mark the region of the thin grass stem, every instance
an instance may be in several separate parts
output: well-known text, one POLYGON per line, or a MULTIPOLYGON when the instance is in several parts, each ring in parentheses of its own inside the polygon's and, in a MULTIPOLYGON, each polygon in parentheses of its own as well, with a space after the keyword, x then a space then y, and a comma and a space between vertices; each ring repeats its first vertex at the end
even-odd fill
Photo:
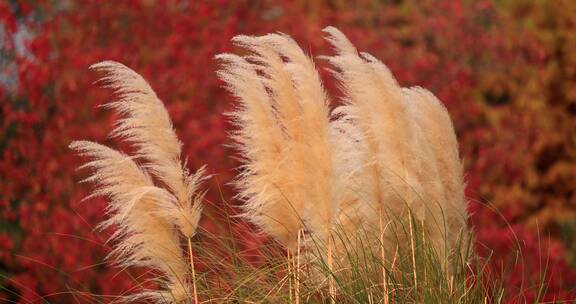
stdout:
POLYGON ((300 303, 300 268, 301 238, 301 233, 303 233, 302 229, 298 229, 297 240, 297 248, 296 263, 296 267, 295 271, 296 275, 295 286, 295 303, 298 304, 300 303))
POLYGON ((196 277, 194 262, 193 260, 194 258, 192 246, 191 238, 187 238, 188 242, 188 246, 190 262, 191 271, 192 275, 193 295, 194 299, 194 303, 197 304, 199 303, 197 290, 196 277))
POLYGON ((415 244, 413 228, 412 214, 410 210, 409 211, 409 225, 410 239, 411 247, 413 270, 414 288, 415 292, 416 302, 418 302, 418 283, 417 276, 416 261, 415 244))
POLYGON ((330 230, 328 230, 328 239, 327 260, 327 264, 329 272, 329 287, 330 303, 335 304, 335 297, 336 295, 334 278, 333 267, 333 240, 330 233, 330 230))
POLYGON ((287 257, 288 271, 289 291, 289 299, 290 303, 293 303, 293 291, 294 293, 293 284, 293 279, 294 279, 292 267, 292 262, 293 264, 292 257, 292 249, 288 248, 287 251, 287 257))
POLYGON ((383 297, 383 303, 385 304, 389 304, 388 293, 387 278, 385 266, 385 258, 384 237, 383 216, 382 208, 380 208, 379 215, 379 221, 380 239, 380 243, 382 266, 382 275, 383 297))

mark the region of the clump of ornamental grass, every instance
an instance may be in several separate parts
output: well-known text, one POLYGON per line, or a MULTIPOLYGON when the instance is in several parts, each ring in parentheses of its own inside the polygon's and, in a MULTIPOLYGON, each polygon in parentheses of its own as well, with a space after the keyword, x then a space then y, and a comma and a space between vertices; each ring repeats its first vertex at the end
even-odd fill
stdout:
MULTIPOLYGON (((500 303, 503 299, 504 289, 500 282, 485 276, 489 260, 478 259, 469 245, 460 244, 454 251, 462 258, 452 260, 449 269, 445 268, 423 225, 409 212, 407 217, 394 219, 387 227, 389 234, 398 244, 390 254, 390 259, 382 261, 379 250, 374 250, 373 245, 379 247, 377 229, 360 229, 350 236, 337 223, 332 232, 336 243, 341 242, 342 246, 340 258, 334 259, 331 271, 326 260, 324 244, 318 244, 303 237, 306 247, 301 249, 300 254, 306 255, 308 259, 302 259, 298 268, 294 257, 290 259, 273 240, 250 249, 250 254, 244 250, 249 246, 240 239, 211 235, 206 231, 201 231, 202 239, 194 244, 195 249, 206 269, 198 279, 199 298, 205 303, 328 303, 332 297, 326 285, 329 278, 333 279, 336 292, 333 298, 336 303, 433 303, 500 303), (382 281, 382 269, 386 272, 386 281, 382 281), (294 289, 298 282, 299 290, 294 289), (406 242, 404 247, 400 241, 406 242)), ((242 221, 236 218, 220 224, 232 227, 242 221)))
POLYGON ((229 219, 228 225, 235 225, 235 221, 249 220, 274 241, 262 245, 247 259, 240 240, 206 235, 212 241, 203 245, 190 242, 197 229, 203 197, 198 185, 205 177, 204 168, 190 174, 181 158, 181 146, 163 104, 143 78, 118 62, 102 62, 91 67, 105 73, 102 83, 116 92, 117 100, 106 105, 123 116, 111 135, 133 146, 135 153, 131 156, 93 142, 81 141, 72 143, 71 148, 93 159, 84 166, 93 170, 88 180, 98 185, 92 195, 103 195, 109 198, 109 219, 101 225, 118 227, 112 239, 116 241, 112 255, 121 267, 139 266, 153 268, 159 275, 160 289, 145 291, 127 299, 172 303, 192 302, 349 303, 392 303, 399 302, 460 303, 497 302, 501 297, 501 287, 486 287, 479 263, 472 263, 471 237, 466 227, 467 217, 463 175, 454 128, 446 109, 432 93, 419 87, 401 88, 385 65, 369 54, 359 52, 337 28, 329 27, 323 30, 336 55, 320 57, 328 62, 342 92, 341 105, 333 107, 312 60, 288 35, 236 36, 232 42, 247 51, 246 55, 221 54, 216 57, 222 67, 216 72, 239 103, 230 116, 237 127, 232 136, 243 162, 240 173, 235 181, 243 205, 241 218, 229 219), (205 270, 196 276, 193 260, 194 252, 205 270))
POLYGON ((109 256, 121 268, 134 266, 151 268, 158 273, 156 279, 162 287, 157 290, 146 290, 128 297, 128 301, 148 299, 160 303, 178 303, 190 298, 197 299, 194 281, 194 270, 191 240, 196 231, 202 210, 203 193, 199 191, 199 185, 205 176, 203 167, 194 173, 189 173, 181 159, 181 144, 176 135, 167 111, 150 86, 142 77, 122 64, 110 61, 104 61, 90 67, 95 70, 104 72, 105 76, 99 81, 104 87, 112 89, 117 96, 116 100, 104 105, 122 115, 111 135, 131 145, 135 151, 134 155, 129 155, 97 143, 88 141, 76 141, 70 144, 70 148, 92 159, 80 168, 91 169, 91 174, 84 182, 93 182, 98 186, 89 197, 104 196, 110 201, 107 210, 109 218, 101 224, 100 228, 115 227, 116 231, 109 240, 114 242, 114 248, 109 256), (181 249, 182 238, 187 240, 189 260, 181 249))
MULTIPOLYGON (((405 244, 405 239, 395 240, 387 228, 393 219, 412 217, 421 224, 439 258, 437 263, 446 269, 457 245, 467 240, 463 173, 453 126, 446 110, 433 94, 423 88, 401 88, 385 65, 367 53, 359 53, 343 34, 332 26, 324 30, 336 52, 336 56, 324 57, 333 67, 332 71, 344 94, 342 105, 330 111, 330 103, 313 62, 290 37, 282 34, 270 34, 259 37, 237 36, 232 41, 249 51, 248 55, 221 54, 216 57, 223 64, 218 74, 230 92, 236 96, 241 105, 231 114, 238 128, 233 137, 244 160, 243 170, 236 182, 240 190, 239 197, 246 201, 244 216, 287 249, 289 258, 309 245, 298 241, 302 235, 308 235, 315 246, 323 248, 320 257, 330 272, 336 272, 335 259, 345 259, 346 246, 358 242, 356 235, 368 229, 377 229, 372 235, 378 237, 364 240, 379 252, 380 259, 385 262, 398 243, 405 244), (335 226, 351 239, 335 241, 335 226)), ((327 276, 330 299, 334 302, 336 295, 334 276, 327 276)), ((301 258, 311 260, 308 253, 304 256, 296 255, 297 269, 301 258)), ((382 281, 386 281, 387 273, 382 267, 382 281)))

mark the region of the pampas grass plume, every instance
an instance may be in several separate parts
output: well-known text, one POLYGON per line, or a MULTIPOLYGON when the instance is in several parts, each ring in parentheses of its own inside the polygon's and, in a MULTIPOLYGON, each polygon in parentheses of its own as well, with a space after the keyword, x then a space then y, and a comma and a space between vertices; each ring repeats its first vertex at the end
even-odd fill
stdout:
POLYGON ((178 303, 191 297, 189 275, 192 264, 188 265, 180 246, 180 237, 192 238, 196 232, 202 209, 203 193, 199 192, 199 185, 205 177, 205 169, 201 168, 194 174, 189 173, 181 159, 181 144, 174 131, 167 111, 147 82, 139 75, 119 62, 105 61, 91 66, 92 69, 105 72, 105 76, 99 81, 104 87, 111 88, 117 96, 117 100, 104 105, 122 115, 111 135, 131 144, 136 150, 134 157, 90 141, 74 141, 69 147, 92 160, 80 168, 90 168, 92 172, 85 182, 95 182, 96 188, 90 196, 103 196, 109 199, 108 213, 110 218, 101 224, 102 228, 116 226, 116 231, 111 238, 116 244, 110 255, 120 267, 149 267, 162 273, 157 279, 164 287, 159 290, 146 290, 125 299, 132 300, 150 299, 159 303, 173 302, 178 303))

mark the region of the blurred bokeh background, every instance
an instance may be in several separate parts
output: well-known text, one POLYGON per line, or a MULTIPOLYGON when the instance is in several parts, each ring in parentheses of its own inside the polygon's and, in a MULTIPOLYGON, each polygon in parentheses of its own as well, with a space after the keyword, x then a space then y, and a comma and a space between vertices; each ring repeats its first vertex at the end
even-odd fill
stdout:
MULTIPOLYGON (((447 105, 457 130, 467 174, 470 220, 476 236, 476 249, 481 257, 490 258, 495 277, 505 267, 509 274, 505 276, 509 302, 524 303, 543 291, 546 301, 575 300, 576 291, 576 1, 515 1, 511 0, 445 1, 360 0, 356 1, 180 1, 174 0, 110 1, 0 0, 0 301, 23 303, 85 303, 94 298, 90 294, 120 295, 135 285, 130 273, 113 268, 102 261, 109 249, 104 242, 108 234, 93 231, 96 223, 104 218, 105 201, 97 199, 81 202, 90 186, 76 184, 84 176, 74 170, 82 162, 66 148, 73 139, 89 139, 116 146, 107 136, 116 117, 96 107, 109 99, 109 93, 92 84, 98 78, 87 67, 105 58, 120 61, 143 75, 166 103, 184 147, 190 170, 206 164, 216 176, 208 184, 211 209, 224 214, 234 212, 234 189, 227 184, 235 173, 234 151, 225 146, 230 127, 223 113, 232 108, 234 100, 222 90, 215 75, 215 54, 234 50, 229 40, 236 34, 256 35, 279 31, 292 35, 312 56, 331 53, 320 31, 329 24, 340 28, 360 49, 371 53, 388 65, 403 86, 419 85, 430 89, 447 105), (547 283, 544 290, 537 289, 539 281, 547 283)), ((322 72, 335 102, 339 94, 332 79, 322 72)), ((250 235, 251 226, 240 223, 233 228, 238 235, 250 235)), ((260 239, 252 237, 241 246, 257 246, 260 239)), ((203 220, 204 229, 211 229, 214 220, 203 220)), ((320 60, 316 61, 320 70, 327 66, 320 60)))

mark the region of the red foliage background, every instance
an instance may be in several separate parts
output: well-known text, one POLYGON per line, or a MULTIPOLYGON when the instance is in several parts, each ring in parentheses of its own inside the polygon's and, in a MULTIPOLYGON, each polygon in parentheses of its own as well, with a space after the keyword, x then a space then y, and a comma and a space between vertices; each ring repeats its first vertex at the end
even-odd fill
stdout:
MULTIPOLYGON (((71 140, 85 138, 114 145, 106 136, 115 118, 109 113, 95 108, 109 97, 92 84, 96 77, 86 69, 90 64, 106 59, 121 61, 143 75, 166 103, 193 169, 205 164, 217 175, 209 184, 214 209, 231 210, 233 190, 227 186, 237 165, 231 150, 225 147, 228 125, 223 114, 233 105, 215 77, 214 54, 231 50, 230 39, 237 34, 263 34, 279 30, 290 34, 314 56, 331 52, 321 37, 321 29, 328 25, 338 26, 362 50, 368 51, 388 64, 403 86, 420 85, 430 89, 448 106, 456 127, 467 172, 471 219, 476 235, 478 252, 484 257, 491 256, 494 274, 505 264, 513 268, 505 279, 508 302, 528 302, 538 294, 537 282, 546 282, 544 301, 576 300, 576 132, 576 3, 570 0, 549 2, 483 1, 345 1, 185 1, 158 0, 124 1, 10 1, 0 1, 0 299, 10 302, 86 302, 92 298, 91 294, 117 295, 130 289, 134 283, 128 272, 120 272, 101 261, 109 250, 103 241, 106 235, 92 231, 95 224, 103 218, 103 200, 81 201, 89 186, 76 184, 81 177, 74 170, 81 161, 66 149, 71 140), (517 246, 522 249, 520 259, 514 260, 517 246)), ((203 225, 209 229, 213 223, 204 220, 203 225)), ((238 232, 250 228, 241 224, 238 232)))

